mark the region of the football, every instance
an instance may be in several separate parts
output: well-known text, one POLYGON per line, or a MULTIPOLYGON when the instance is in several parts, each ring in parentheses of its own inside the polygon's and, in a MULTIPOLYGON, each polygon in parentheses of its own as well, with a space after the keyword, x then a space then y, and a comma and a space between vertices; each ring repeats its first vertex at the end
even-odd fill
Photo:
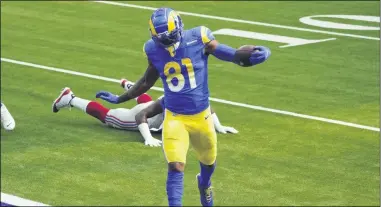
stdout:
POLYGON ((255 46, 253 45, 244 45, 240 47, 239 46, 238 50, 251 51, 253 51, 255 46))
POLYGON ((239 62, 240 66, 245 67, 247 67, 252 66, 252 65, 249 59, 251 55, 251 54, 254 50, 255 45, 243 45, 237 49, 237 55, 241 61, 239 62))

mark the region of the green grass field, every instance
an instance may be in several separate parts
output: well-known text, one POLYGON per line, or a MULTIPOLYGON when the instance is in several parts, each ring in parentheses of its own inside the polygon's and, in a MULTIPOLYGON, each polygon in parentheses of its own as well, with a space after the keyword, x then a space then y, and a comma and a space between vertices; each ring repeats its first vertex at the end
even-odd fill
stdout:
MULTIPOLYGON (((119 94, 123 92, 117 83, 43 70, 1 61, 1 98, 16 120, 16 129, 12 132, 1 130, 1 192, 14 195, 52 205, 167 205, 165 186, 167 168, 162 149, 145 147, 139 133, 111 129, 102 125, 95 119, 76 109, 60 111, 57 115, 51 112, 51 104, 63 87, 68 86, 80 97, 94 100, 97 90, 107 90, 119 94)), ((379 132, 255 110, 216 102, 211 102, 223 124, 239 129, 238 135, 218 135, 218 166, 213 178, 216 205, 340 205, 345 206, 380 205, 380 146, 379 132)), ((211 58, 209 68, 211 97, 375 127, 379 127, 380 41, 249 24, 182 15, 186 28, 203 25, 215 30, 227 28, 309 39, 338 38, 331 41, 286 48, 279 48, 283 43, 217 35, 218 41, 237 47, 246 44, 265 45, 271 48, 272 56, 267 62, 252 68, 243 68, 211 58)), ((123 77, 136 81, 145 71, 146 61, 141 48, 149 36, 147 21, 153 11, 91 2, 1 2, 1 57, 118 79, 123 77)), ((329 29, 306 25, 298 21, 300 17, 324 14, 339 14, 379 16, 379 2, 332 2, 328 1, 314 2, 146 2, 127 2, 151 7, 170 6, 177 10, 246 20, 374 37, 379 37, 379 31, 360 31, 329 29)), ((183 205, 200 205, 195 175, 200 171, 194 151, 190 148, 185 175, 183 205)), ((374 26, 380 24, 342 19, 337 22, 374 26)), ((135 102, 131 101, 118 107, 133 107, 135 102)), ((156 98, 163 93, 151 90, 150 94, 156 98)), ((101 102, 110 108, 117 106, 101 102)), ((159 80, 155 86, 163 86, 159 80)))

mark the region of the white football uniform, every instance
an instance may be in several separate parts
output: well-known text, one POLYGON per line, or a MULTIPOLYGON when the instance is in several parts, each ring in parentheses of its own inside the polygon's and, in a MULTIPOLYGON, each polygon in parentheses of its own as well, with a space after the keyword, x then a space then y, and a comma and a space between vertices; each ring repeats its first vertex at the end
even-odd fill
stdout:
MULTIPOLYGON (((136 114, 137 114, 141 111, 149 106, 149 105, 154 103, 154 101, 150 101, 145 103, 139 104, 135 106, 131 109, 124 108, 110 109, 105 118, 105 123, 109 126, 120 129, 127 130, 138 130, 138 126, 135 119, 136 114)), ((161 113, 151 118, 147 118, 148 125, 151 131, 156 131, 161 130, 163 121, 164 121, 164 113, 161 113)))

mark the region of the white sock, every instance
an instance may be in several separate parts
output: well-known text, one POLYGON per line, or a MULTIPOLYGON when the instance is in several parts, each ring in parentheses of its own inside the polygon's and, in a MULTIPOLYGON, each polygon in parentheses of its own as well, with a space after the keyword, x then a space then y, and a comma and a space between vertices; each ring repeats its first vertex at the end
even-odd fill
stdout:
POLYGON ((86 109, 88 105, 91 102, 88 100, 77 97, 75 97, 71 100, 70 105, 72 105, 74 107, 79 109, 85 112, 86 112, 86 109))

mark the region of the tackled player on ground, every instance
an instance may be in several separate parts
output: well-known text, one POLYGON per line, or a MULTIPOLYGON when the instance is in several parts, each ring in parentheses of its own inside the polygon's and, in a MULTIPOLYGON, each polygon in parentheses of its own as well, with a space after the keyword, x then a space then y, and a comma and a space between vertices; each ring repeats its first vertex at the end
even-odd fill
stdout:
MULTIPOLYGON (((136 98, 137 105, 130 109, 126 108, 109 109, 97 102, 84 99, 74 95, 70 88, 65 87, 57 98, 53 103, 52 110, 56 114, 61 108, 72 107, 77 108, 83 111, 87 114, 94 117, 108 126, 118 129, 133 131, 139 130, 145 141, 145 145, 152 146, 161 146, 162 141, 154 138, 150 132, 161 132, 164 119, 164 110, 162 104, 162 97, 155 101, 149 95, 145 93, 136 98)), ((214 125, 217 132, 222 133, 238 133, 238 131, 232 127, 221 125, 216 113, 213 112, 212 116, 214 121, 214 125)), ((132 87, 132 83, 123 78, 120 83, 121 87, 127 91, 132 87)))

